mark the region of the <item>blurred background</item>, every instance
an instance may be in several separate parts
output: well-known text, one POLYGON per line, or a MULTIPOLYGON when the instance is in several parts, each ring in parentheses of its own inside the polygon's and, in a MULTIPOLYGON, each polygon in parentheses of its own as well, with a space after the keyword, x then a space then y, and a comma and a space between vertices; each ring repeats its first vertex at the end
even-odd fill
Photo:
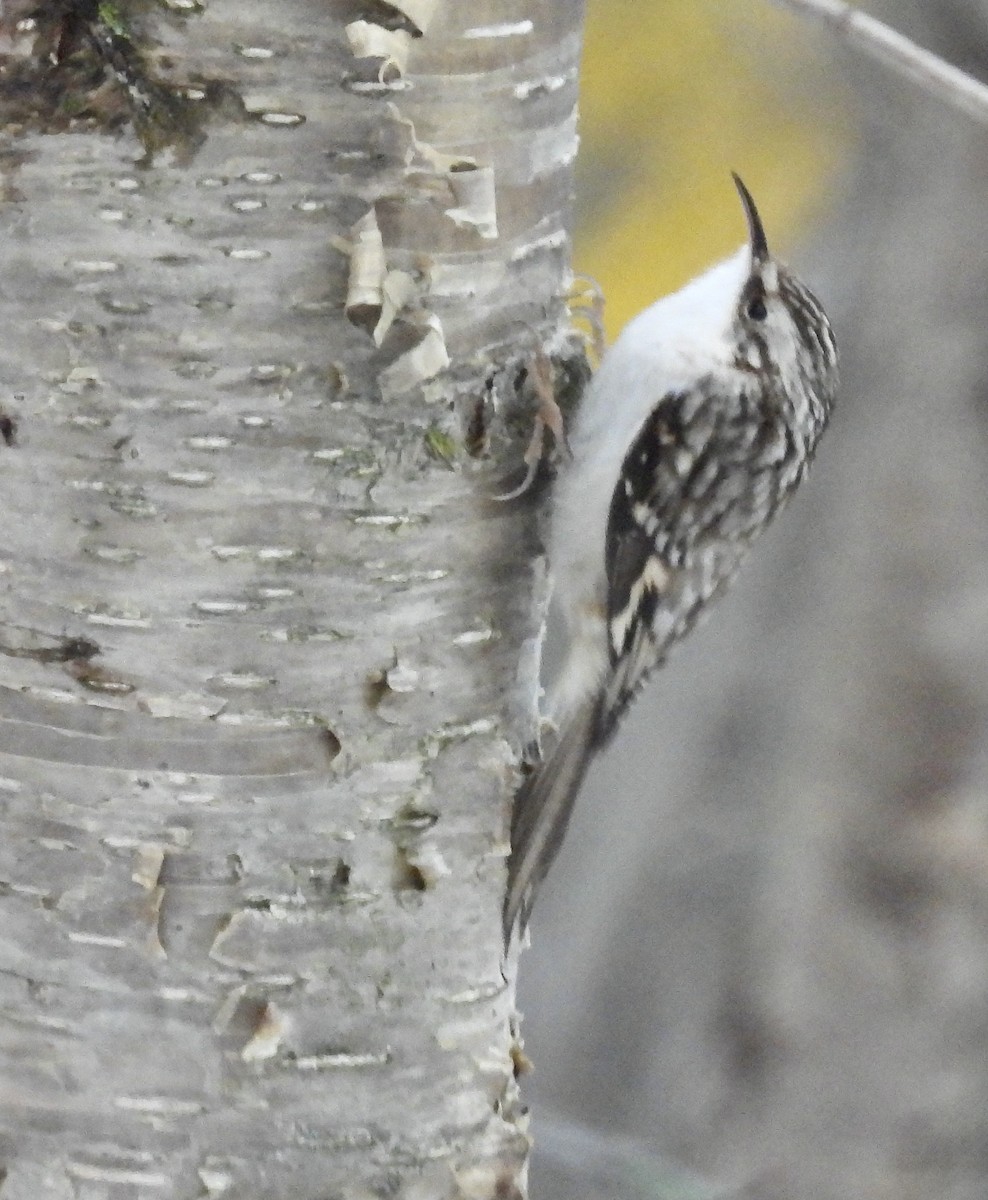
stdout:
MULTIPOLYGON (((610 339, 632 314, 742 242, 743 223, 728 171, 741 172, 759 204, 771 242, 826 302, 842 349, 841 403, 810 479, 714 614, 657 675, 585 787, 564 849, 540 897, 520 978, 525 1042, 536 1069, 525 1081, 536 1141, 531 1194, 539 1200, 658 1197, 662 1200, 987 1200, 988 1182, 988 130, 843 47, 834 36, 758 0, 588 0, 576 265, 604 287, 610 339)), ((988 78, 988 0, 872 0, 860 6, 974 75, 988 78)))

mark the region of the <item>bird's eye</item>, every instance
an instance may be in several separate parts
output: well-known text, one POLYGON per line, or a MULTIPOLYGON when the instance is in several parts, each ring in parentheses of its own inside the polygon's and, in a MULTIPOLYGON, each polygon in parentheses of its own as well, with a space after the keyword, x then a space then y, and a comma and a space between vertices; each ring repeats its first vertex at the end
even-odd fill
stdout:
POLYGON ((764 321, 767 317, 767 308, 764 299, 760 296, 756 296, 749 301, 747 308, 747 315, 751 320, 758 321, 764 321))

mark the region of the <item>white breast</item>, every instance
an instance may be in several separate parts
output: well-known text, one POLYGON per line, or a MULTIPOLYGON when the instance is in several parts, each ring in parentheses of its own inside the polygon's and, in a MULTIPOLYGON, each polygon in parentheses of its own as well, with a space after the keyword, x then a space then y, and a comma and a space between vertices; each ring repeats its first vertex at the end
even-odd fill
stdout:
POLYGON ((689 388, 696 380, 730 361, 731 343, 729 336, 737 297, 750 269, 750 253, 745 247, 678 291, 658 301, 631 321, 605 356, 589 387, 569 433, 573 459, 556 485, 550 551, 555 597, 572 634, 590 611, 605 604, 604 550, 607 518, 611 499, 626 454, 645 419, 665 394, 689 388))

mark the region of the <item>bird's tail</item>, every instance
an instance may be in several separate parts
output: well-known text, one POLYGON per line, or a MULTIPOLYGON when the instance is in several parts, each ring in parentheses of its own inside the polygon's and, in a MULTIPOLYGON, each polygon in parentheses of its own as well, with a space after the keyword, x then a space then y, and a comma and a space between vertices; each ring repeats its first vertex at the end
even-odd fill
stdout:
POLYGON ((576 796, 598 742, 594 735, 598 721, 599 700, 594 697, 584 701, 568 720, 554 748, 522 784, 515 798, 511 826, 511 850, 508 866, 508 881, 503 910, 504 941, 507 947, 517 922, 519 934, 526 928, 537 889, 550 867, 563 841, 576 796))

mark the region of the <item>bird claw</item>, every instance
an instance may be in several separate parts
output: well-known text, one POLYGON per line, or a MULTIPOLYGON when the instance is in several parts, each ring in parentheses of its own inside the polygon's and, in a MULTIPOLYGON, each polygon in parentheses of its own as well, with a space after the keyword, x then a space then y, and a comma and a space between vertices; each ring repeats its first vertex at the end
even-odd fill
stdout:
POLYGON ((599 283, 589 275, 575 275, 567 299, 573 324, 593 354, 596 362, 600 362, 606 347, 606 339, 603 321, 605 302, 603 290, 599 283), (584 323, 587 328, 579 328, 580 321, 584 323))
POLYGON ((547 354, 541 349, 536 352, 530 375, 538 402, 532 435, 522 457, 527 469, 524 477, 518 486, 508 492, 494 495, 492 499, 500 503, 516 499, 528 492, 534 483, 540 465, 545 455, 545 437, 547 429, 552 435, 554 447, 558 449, 568 458, 572 457, 566 434, 563 414, 555 398, 552 383, 552 364, 547 354))

